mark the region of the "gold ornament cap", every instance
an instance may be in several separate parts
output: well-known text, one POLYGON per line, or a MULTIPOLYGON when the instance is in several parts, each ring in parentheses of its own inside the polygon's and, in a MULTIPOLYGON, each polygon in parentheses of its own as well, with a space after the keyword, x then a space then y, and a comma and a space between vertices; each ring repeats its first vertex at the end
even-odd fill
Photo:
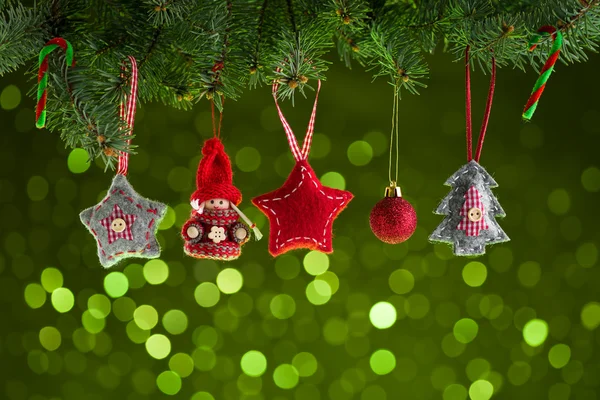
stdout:
POLYGON ((385 188, 385 192, 384 194, 386 198, 402 197, 401 187, 397 186, 395 181, 391 181, 389 186, 385 188))

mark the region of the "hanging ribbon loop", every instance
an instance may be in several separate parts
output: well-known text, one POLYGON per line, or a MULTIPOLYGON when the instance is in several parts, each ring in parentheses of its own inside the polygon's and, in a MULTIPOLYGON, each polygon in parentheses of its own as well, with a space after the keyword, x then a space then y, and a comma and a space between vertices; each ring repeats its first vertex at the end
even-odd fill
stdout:
POLYGON ((279 82, 274 82, 272 86, 272 92, 279 117, 285 130, 289 145, 295 160, 297 161, 306 160, 310 152, 311 145, 314 131, 314 127, 318 102, 318 98, 321 87, 321 80, 318 80, 318 85, 315 99, 305 138, 304 139, 302 149, 300 149, 297 140, 278 103, 277 94, 277 90, 279 86, 279 82))
MULTIPOLYGON (((128 130, 127 135, 131 136, 133 132, 136 108, 138 81, 138 73, 136 59, 129 55, 126 60, 124 60, 121 67, 122 71, 121 75, 123 79, 127 70, 127 59, 131 66, 130 90, 129 94, 125 93, 122 101, 120 105, 120 117, 128 130)), ((119 157, 119 162, 117 174, 120 174, 126 176, 128 171, 129 153, 121 150, 119 157)), ((127 139, 127 146, 129 147, 131 143, 131 139, 127 139)))
MULTIPOLYGON (((494 55, 492 53, 492 68, 485 110, 479 135, 476 153, 474 160, 479 163, 491 111, 495 88, 496 74, 496 63, 494 55)), ((467 153, 467 160, 469 161, 473 160, 472 151, 472 137, 471 96, 471 82, 469 56, 470 46, 467 46, 465 52, 465 59, 466 95, 466 131, 467 153)))
POLYGON ((73 48, 69 42, 62 38, 56 37, 47 42, 40 52, 39 60, 37 96, 36 115, 36 127, 40 129, 45 127, 46 123, 46 108, 47 98, 48 76, 48 57, 51 52, 60 47, 65 53, 66 63, 68 67, 74 67, 75 63, 73 48))

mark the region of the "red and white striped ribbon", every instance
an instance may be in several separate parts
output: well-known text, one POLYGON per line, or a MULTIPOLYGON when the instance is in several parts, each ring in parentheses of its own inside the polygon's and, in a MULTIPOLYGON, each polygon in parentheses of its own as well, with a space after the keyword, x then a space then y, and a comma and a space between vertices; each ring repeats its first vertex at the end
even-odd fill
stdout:
POLYGON ((277 90, 279 85, 276 81, 272 86, 272 92, 275 102, 279 117, 285 130, 289 145, 296 161, 306 160, 310 152, 311 145, 314 131, 314 127, 319 94, 321 87, 321 80, 318 80, 318 85, 315 99, 308 127, 301 151, 300 149, 297 140, 278 103, 277 96, 277 90))
MULTIPOLYGON (((126 126, 129 130, 128 135, 133 134, 133 129, 136 109, 136 105, 138 84, 138 73, 136 59, 132 56, 128 56, 129 63, 131 64, 131 70, 130 93, 125 95, 124 98, 120 105, 120 119, 125 122, 126 126)), ((121 151, 119 157, 119 162, 117 174, 120 174, 126 176, 128 171, 129 153, 121 151)), ((127 68, 127 60, 124 60, 121 67, 122 69, 122 77, 123 77, 127 68)), ((128 148, 131 143, 131 139, 127 139, 128 148)))

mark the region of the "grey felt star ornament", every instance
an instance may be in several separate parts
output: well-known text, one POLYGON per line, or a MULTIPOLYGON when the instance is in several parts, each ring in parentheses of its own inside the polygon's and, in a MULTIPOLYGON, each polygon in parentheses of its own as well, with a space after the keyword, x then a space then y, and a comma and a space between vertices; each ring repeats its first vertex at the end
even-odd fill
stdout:
POLYGON ((81 212, 80 219, 96 239, 98 248, 98 257, 103 267, 108 268, 125 258, 157 258, 160 254, 160 246, 155 236, 159 224, 166 212, 167 205, 140 196, 132 187, 125 176, 117 173, 106 196, 100 203, 81 212))

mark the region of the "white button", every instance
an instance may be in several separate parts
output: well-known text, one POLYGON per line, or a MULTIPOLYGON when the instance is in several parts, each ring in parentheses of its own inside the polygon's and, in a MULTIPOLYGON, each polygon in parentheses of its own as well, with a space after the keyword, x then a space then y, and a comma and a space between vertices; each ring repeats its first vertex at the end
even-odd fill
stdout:
POLYGON ((194 226, 190 226, 189 228, 188 226, 187 233, 188 237, 194 239, 198 237, 199 233, 198 229, 194 226))

